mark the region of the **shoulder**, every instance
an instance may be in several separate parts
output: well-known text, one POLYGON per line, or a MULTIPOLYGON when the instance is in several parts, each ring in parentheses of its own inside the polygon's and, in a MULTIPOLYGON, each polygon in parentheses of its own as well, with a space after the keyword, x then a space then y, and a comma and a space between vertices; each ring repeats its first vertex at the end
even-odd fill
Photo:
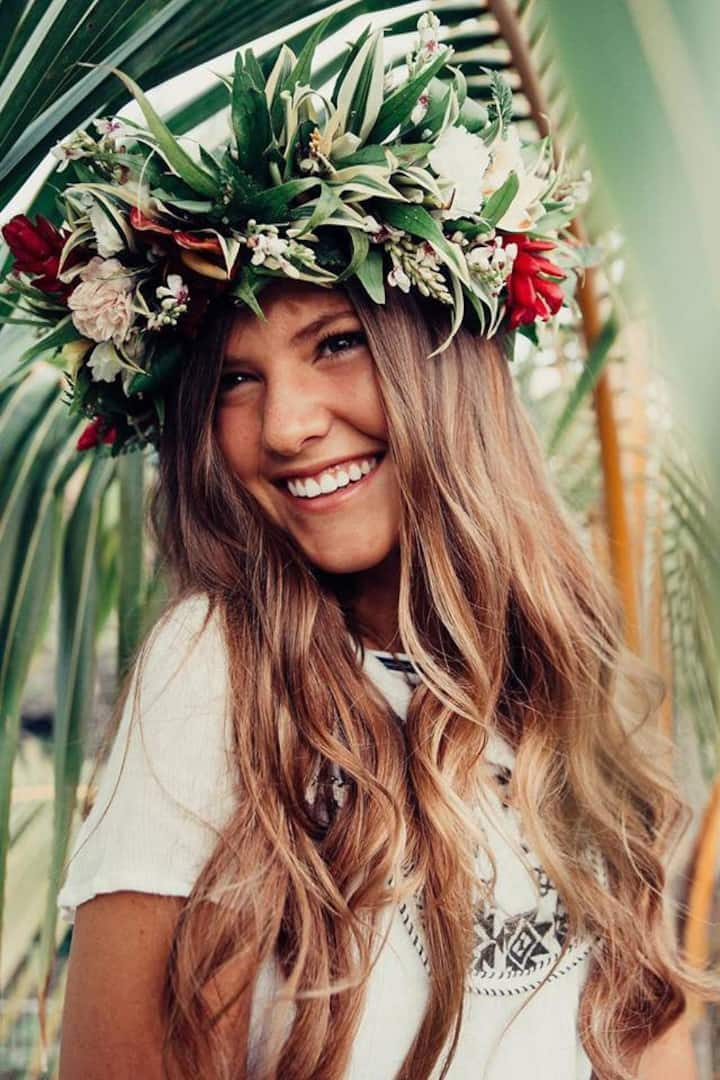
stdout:
POLYGON ((173 604, 160 616, 145 639, 136 659, 123 716, 124 726, 130 730, 139 723, 144 751, 155 760, 161 772, 167 772, 170 762, 175 767, 182 761, 189 773, 198 762, 207 761, 211 750, 220 753, 225 724, 228 695, 227 656, 219 611, 204 594, 194 594, 173 604))
POLYGON ((191 593, 169 604, 160 614, 146 635, 138 654, 137 661, 142 662, 151 656, 155 665, 164 659, 171 660, 180 650, 189 651, 201 659, 223 653, 223 638, 220 611, 206 593, 191 593))
POLYGON ((232 722, 227 691, 226 659, 221 622, 205 596, 194 596, 168 607, 146 636, 134 663, 118 723, 92 808, 77 834, 66 881, 57 901, 65 918, 71 922, 76 905, 96 894, 126 890, 178 896, 187 896, 235 805, 232 722))
POLYGON ((129 681, 128 700, 143 698, 135 704, 144 714, 155 706, 161 697, 167 706, 169 700, 179 698, 184 702, 211 701, 219 702, 227 692, 227 656, 220 614, 207 595, 198 593, 186 597, 167 607, 148 632, 137 653, 129 681))

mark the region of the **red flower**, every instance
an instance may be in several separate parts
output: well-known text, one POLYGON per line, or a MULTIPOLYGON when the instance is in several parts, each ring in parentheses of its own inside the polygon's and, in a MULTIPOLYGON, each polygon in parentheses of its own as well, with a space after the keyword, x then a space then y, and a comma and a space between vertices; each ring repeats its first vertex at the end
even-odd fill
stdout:
POLYGON ((78 451, 89 449, 97 445, 101 442, 107 444, 113 444, 117 436, 117 432, 115 426, 109 426, 104 430, 106 422, 100 417, 96 417, 84 428, 77 442, 76 447, 78 451))
POLYGON ((163 225, 146 215, 134 205, 130 211, 130 222, 133 228, 137 231, 146 231, 162 235, 172 235, 173 230, 163 225))
POLYGON ((15 260, 14 269, 34 276, 33 285, 47 293, 59 293, 66 296, 73 287, 57 280, 61 252, 68 235, 60 231, 41 214, 37 214, 35 224, 24 214, 14 216, 1 230, 15 260))
POLYGON ((538 253, 552 250, 556 246, 551 242, 531 239, 524 234, 508 233, 502 235, 504 248, 511 243, 517 244, 518 251, 508 282, 508 328, 513 331, 519 324, 532 323, 538 318, 545 320, 558 311, 563 303, 564 295, 559 285, 547 277, 563 280, 567 275, 564 270, 538 253))

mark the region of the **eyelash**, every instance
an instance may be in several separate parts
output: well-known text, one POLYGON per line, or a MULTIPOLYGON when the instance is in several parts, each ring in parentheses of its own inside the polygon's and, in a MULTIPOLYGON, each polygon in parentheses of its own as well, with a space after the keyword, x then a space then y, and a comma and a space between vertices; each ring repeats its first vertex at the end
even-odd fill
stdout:
MULTIPOLYGON (((328 335, 318 343, 317 350, 321 354, 331 343, 348 342, 351 343, 335 349, 329 349, 327 355, 337 356, 362 346, 366 345, 366 337, 363 331, 358 330, 328 335)), ((246 379, 250 377, 247 373, 239 371, 232 371, 221 375, 219 385, 220 394, 236 387, 246 385, 246 383, 239 383, 231 381, 239 377, 246 379)))

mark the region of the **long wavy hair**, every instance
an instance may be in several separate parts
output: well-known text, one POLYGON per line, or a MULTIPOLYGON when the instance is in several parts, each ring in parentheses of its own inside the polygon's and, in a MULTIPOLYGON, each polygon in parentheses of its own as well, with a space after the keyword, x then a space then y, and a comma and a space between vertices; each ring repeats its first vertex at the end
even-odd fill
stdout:
POLYGON ((363 1007, 367 978, 383 942, 381 913, 404 896, 421 890, 430 966, 428 1005, 397 1079, 412 1080, 447 1074, 459 1037, 478 891, 476 849, 485 843, 470 810, 488 782, 482 756, 490 731, 504 737, 516 754, 509 794, 527 835, 568 911, 568 939, 587 934, 594 942, 579 1011, 579 1033, 597 1078, 631 1080, 642 1050, 683 1012, 687 993, 715 999, 719 989, 711 974, 688 968, 679 950, 666 885, 668 862, 691 817, 667 769, 671 747, 652 721, 666 691, 662 679, 624 648, 620 603, 549 482, 539 441, 516 394, 503 339, 483 340, 462 328, 443 354, 429 357, 448 331, 445 314, 392 290, 384 308, 350 292, 372 352, 401 496, 398 636, 421 675, 402 726, 364 672, 357 652, 364 630, 353 611, 353 575, 329 576, 308 563, 293 538, 269 520, 229 468, 213 431, 216 397, 231 311, 214 311, 169 400, 151 518, 177 602, 200 589, 221 624, 227 654, 237 806, 180 913, 166 972, 164 1061, 169 1077, 330 1079, 344 1076, 363 1007), (262 966, 278 963, 294 1010, 287 1029, 249 1069, 241 1031, 219 1034, 231 1004, 250 999, 262 966), (206 988, 225 971, 241 972, 221 1009, 213 1009, 206 988), (332 768, 344 775, 346 797, 340 805, 329 796, 332 768), (312 775, 318 796, 307 797, 312 775))

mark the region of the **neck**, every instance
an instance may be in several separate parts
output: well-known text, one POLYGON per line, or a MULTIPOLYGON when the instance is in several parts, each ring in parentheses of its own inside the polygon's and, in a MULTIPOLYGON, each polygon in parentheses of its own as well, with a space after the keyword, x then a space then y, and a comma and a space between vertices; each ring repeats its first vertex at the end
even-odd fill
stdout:
POLYGON ((398 605, 400 566, 399 550, 395 548, 381 563, 355 575, 353 605, 355 615, 364 628, 363 641, 367 647, 387 651, 399 651, 401 647, 398 630, 398 605))

